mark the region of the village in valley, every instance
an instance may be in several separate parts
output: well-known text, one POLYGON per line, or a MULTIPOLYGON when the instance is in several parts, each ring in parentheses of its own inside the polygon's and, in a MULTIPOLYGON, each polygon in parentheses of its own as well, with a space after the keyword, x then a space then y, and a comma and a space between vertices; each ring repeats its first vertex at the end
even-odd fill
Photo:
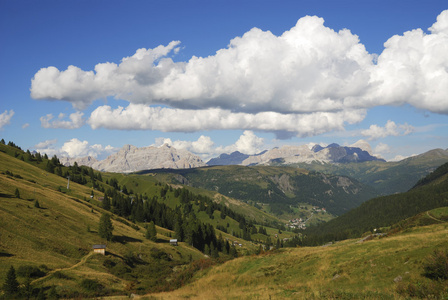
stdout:
POLYGON ((306 229, 307 224, 310 225, 312 219, 316 217, 314 216, 319 213, 322 214, 327 214, 327 212, 325 208, 320 208, 316 206, 309 207, 305 206, 299 206, 299 208, 301 212, 302 217, 295 218, 289 220, 288 228, 293 229, 302 229, 302 230, 306 229))

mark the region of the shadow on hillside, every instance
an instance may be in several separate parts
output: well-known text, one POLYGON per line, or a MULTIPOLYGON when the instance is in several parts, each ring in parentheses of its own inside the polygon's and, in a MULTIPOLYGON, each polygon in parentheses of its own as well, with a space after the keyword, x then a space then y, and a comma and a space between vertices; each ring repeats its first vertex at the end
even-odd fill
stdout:
POLYGON ((0 250, 0 257, 11 257, 15 255, 8 253, 3 250, 0 250))
POLYGON ((124 244, 128 243, 129 242, 140 242, 141 244, 142 240, 140 239, 136 239, 131 237, 125 236, 121 235, 123 236, 114 236, 114 241, 117 242, 124 244))
POLYGON ((5 194, 0 192, 0 198, 15 198, 13 195, 9 194, 5 194))

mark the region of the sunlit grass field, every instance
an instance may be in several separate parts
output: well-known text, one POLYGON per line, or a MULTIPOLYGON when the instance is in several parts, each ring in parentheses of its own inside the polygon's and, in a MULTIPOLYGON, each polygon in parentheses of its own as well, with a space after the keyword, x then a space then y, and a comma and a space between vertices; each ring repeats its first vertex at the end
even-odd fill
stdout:
POLYGON ((348 240, 325 247, 319 247, 284 249, 263 255, 238 258, 199 274, 196 281, 178 290, 168 293, 151 294, 147 299, 178 299, 182 298, 203 299, 280 299, 284 298, 301 299, 398 299, 403 297, 396 292, 398 283, 424 282, 429 280, 422 276, 422 263, 434 250, 448 249, 448 223, 411 228, 397 235, 360 242, 356 240, 348 240))

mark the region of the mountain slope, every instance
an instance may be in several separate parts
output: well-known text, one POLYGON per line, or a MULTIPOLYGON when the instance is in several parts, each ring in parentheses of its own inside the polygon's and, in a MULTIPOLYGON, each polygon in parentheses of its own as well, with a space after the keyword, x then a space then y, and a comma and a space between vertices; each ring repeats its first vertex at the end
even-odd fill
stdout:
MULTIPOLYGON (((4 277, 11 264, 19 271, 21 267, 28 266, 40 268, 42 272, 53 275, 32 285, 36 287, 47 287, 55 283, 59 295, 69 298, 76 297, 76 293, 86 296, 93 291, 87 291, 80 287, 82 280, 88 278, 100 284, 104 288, 98 294, 108 294, 123 290, 125 286, 134 282, 131 277, 126 278, 116 270, 103 264, 106 258, 95 256, 87 256, 92 250, 92 244, 107 244, 108 259, 115 265, 119 266, 126 273, 131 271, 130 262, 135 263, 134 267, 159 264, 160 268, 154 274, 160 271, 170 275, 172 266, 188 263, 190 255, 194 260, 203 257, 202 253, 190 246, 183 244, 175 248, 169 245, 169 230, 158 227, 158 244, 145 238, 145 229, 111 213, 115 242, 108 242, 98 235, 99 220, 104 210, 98 206, 97 197, 102 194, 95 190, 95 199, 90 199, 92 188, 71 182, 69 191, 66 189, 67 179, 45 171, 0 151, 0 216, 1 221, 0 226, 0 281, 4 283, 4 277), (169 261, 160 261, 154 258, 156 252, 170 257, 169 261), (16 193, 16 188, 19 194, 19 199, 16 193), (78 265, 82 261, 86 262, 78 265)), ((140 284, 149 285, 148 278, 142 278, 140 284)), ((19 277, 19 282, 23 283, 25 278, 19 277)))
POLYGON ((355 178, 363 183, 371 186, 382 195, 386 195, 408 191, 413 186, 417 183, 417 181, 424 177, 441 165, 448 162, 448 150, 439 149, 436 149, 396 162, 370 161, 359 163, 336 164, 324 163, 304 163, 290 164, 293 166, 310 170, 355 178))
POLYGON ((374 190, 352 179, 342 176, 326 175, 295 168, 258 166, 249 167, 241 166, 222 166, 180 170, 152 170, 147 172, 156 173, 172 173, 172 182, 181 182, 196 187, 218 192, 224 195, 247 202, 269 204, 271 213, 282 214, 291 210, 291 205, 295 206, 304 203, 326 208, 329 213, 339 215, 377 195, 374 190))
POLYGON ((365 232, 373 229, 392 225, 423 212, 440 207, 448 206, 448 163, 441 166, 434 172, 438 176, 428 175, 427 180, 422 180, 423 183, 418 185, 409 191, 404 193, 381 197, 372 199, 366 202, 346 213, 324 224, 314 227, 308 228, 306 232, 308 240, 307 244, 321 244, 326 241, 339 240, 360 235, 365 232))

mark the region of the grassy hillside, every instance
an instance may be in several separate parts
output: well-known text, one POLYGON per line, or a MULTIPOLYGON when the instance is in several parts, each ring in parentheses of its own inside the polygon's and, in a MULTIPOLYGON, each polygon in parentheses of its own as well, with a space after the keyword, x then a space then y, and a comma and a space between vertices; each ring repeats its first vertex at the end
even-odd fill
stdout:
MULTIPOLYGON (((99 219, 104 211, 90 200, 91 188, 74 183, 70 183, 70 190, 66 190, 66 179, 44 171, 27 163, 0 152, 0 234, 0 282, 4 282, 6 274, 11 265, 17 270, 27 267, 39 268, 42 273, 49 276, 41 279, 33 278, 33 288, 38 289, 42 287, 46 289, 55 284, 58 295, 67 296, 97 294, 122 293, 127 290, 146 289, 160 285, 150 275, 164 274, 171 277, 173 267, 204 257, 197 249, 183 243, 176 247, 168 245, 170 231, 158 227, 157 243, 145 239, 145 228, 129 222, 117 216, 112 215, 114 242, 109 242, 98 236, 99 219), (92 255, 92 244, 107 244, 107 257, 92 255), (102 288, 92 291, 82 286, 83 279, 92 279, 102 288), (158 268, 147 271, 149 276, 136 279, 134 275, 156 264, 158 268), (63 192, 58 191, 62 185, 63 192), (16 189, 20 195, 17 198, 16 189)), ((19 282, 24 284, 25 278, 18 276, 19 282)))
MULTIPOLYGON (((17 271, 23 297, 36 296, 40 292, 48 295, 53 292, 63 297, 85 297, 175 289, 187 282, 196 271, 203 268, 202 259, 211 256, 221 261, 259 251, 260 245, 283 245, 283 239, 291 239, 295 234, 269 227, 264 223, 257 224, 251 216, 233 212, 229 205, 233 200, 209 192, 173 185, 167 185, 149 176, 143 176, 97 173, 90 169, 62 167, 46 158, 39 159, 16 148, 0 144, 0 268, 0 282, 4 282, 9 269, 12 265, 17 271), (110 213, 114 229, 112 241, 108 241, 99 235, 100 217, 110 213), (152 219, 157 225, 157 236, 153 241, 148 239, 146 225, 152 219), (93 244, 107 244, 107 256, 92 255, 93 244), (69 174, 83 185, 72 181, 68 190, 65 176, 56 175, 46 169, 62 174, 69 174), (169 244, 170 238, 178 238, 180 246, 174 247, 169 244), (28 295, 23 294, 28 285, 28 295), (216 196, 209 199, 208 194, 216 196)), ((265 218, 272 224, 279 220, 245 204, 248 212, 256 211, 259 219, 265 218)), ((204 265, 214 264, 215 260, 209 259, 204 265)), ((0 291, 0 298, 9 298, 0 291)))
POLYGON ((179 299, 183 298, 196 299, 329 299, 407 299, 410 295, 429 298, 446 299, 441 295, 448 296, 448 281, 437 282, 422 276, 426 260, 437 250, 444 250, 448 248, 448 223, 412 228, 400 234, 385 238, 362 241, 358 240, 348 240, 325 247, 294 248, 274 252, 263 255, 239 258, 198 274, 196 281, 178 290, 167 293, 150 294, 149 299, 179 299))

